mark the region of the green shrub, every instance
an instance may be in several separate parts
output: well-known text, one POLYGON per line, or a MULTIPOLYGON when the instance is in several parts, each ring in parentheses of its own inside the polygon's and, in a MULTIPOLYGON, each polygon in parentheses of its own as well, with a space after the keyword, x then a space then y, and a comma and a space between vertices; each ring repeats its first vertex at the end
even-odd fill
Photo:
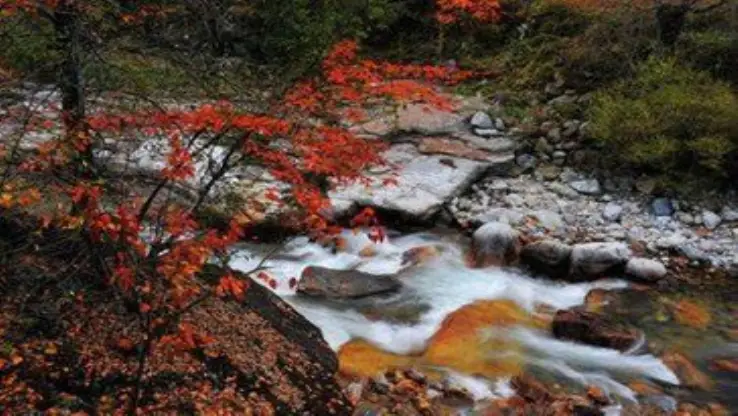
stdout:
POLYGON ((690 31, 683 35, 677 47, 677 53, 680 58, 698 69, 709 71, 716 77, 738 84, 738 72, 735 67, 738 62, 738 33, 734 30, 728 30, 717 28, 709 28, 701 31, 690 31))
POLYGON ((616 83, 611 87, 595 95, 589 114, 591 122, 591 136, 605 146, 606 161, 609 165, 640 169, 645 172, 657 175, 676 183, 694 182, 700 180, 735 179, 738 146, 738 100, 727 83, 712 79, 708 73, 679 66, 675 60, 658 60, 652 57, 638 68, 634 79, 616 83))
POLYGON ((5 18, 1 21, 0 36, 0 60, 8 67, 23 73, 33 74, 37 77, 44 79, 53 79, 56 74, 56 67, 58 55, 53 42, 53 28, 43 21, 35 21, 22 16, 5 18))

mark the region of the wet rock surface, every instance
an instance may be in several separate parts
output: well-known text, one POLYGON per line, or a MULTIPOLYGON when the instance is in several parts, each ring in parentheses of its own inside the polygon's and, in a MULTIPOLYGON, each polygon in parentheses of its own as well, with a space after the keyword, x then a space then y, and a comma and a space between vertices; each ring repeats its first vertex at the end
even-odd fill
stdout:
POLYGON ((336 299, 345 299, 358 298, 395 292, 401 288, 401 282, 393 275, 375 275, 355 270, 340 270, 311 266, 304 269, 297 287, 298 293, 309 296, 336 299))

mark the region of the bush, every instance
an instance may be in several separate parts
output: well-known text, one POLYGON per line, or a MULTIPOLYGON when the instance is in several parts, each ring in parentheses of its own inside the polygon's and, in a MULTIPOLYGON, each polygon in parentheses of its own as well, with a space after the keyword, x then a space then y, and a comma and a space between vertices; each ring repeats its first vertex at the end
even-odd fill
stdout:
POLYGON ((735 69, 735 64, 738 60, 738 34, 734 31, 721 30, 716 28, 711 28, 703 31, 686 32, 679 42, 677 52, 680 58, 690 63, 695 68, 708 71, 718 78, 724 79, 738 85, 738 73, 735 69))
POLYGON ((708 73, 679 66, 675 60, 658 60, 652 57, 639 67, 633 80, 621 81, 595 95, 590 113, 592 137, 601 142, 605 147, 608 165, 636 168, 661 177, 674 183, 694 182, 700 180, 735 179, 736 169, 735 163, 738 150, 738 100, 727 83, 712 79, 708 73))
POLYGON ((53 30, 49 24, 28 19, 21 16, 5 18, 0 21, 0 58, 7 70, 13 70, 26 73, 32 73, 45 80, 53 80, 56 74, 57 53, 51 34, 53 30))

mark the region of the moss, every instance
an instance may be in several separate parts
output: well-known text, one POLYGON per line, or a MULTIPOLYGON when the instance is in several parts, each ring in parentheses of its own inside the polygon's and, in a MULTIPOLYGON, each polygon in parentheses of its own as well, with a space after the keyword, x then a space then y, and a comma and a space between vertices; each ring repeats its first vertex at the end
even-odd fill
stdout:
POLYGON ((727 83, 715 80, 707 73, 680 66, 675 59, 663 60, 652 58, 639 67, 633 80, 619 82, 595 95, 593 105, 589 112, 592 136, 607 148, 604 159, 608 165, 633 167, 659 175, 673 183, 677 181, 682 182, 725 180, 735 178, 736 171, 734 162, 737 156, 738 140, 738 100, 727 83))

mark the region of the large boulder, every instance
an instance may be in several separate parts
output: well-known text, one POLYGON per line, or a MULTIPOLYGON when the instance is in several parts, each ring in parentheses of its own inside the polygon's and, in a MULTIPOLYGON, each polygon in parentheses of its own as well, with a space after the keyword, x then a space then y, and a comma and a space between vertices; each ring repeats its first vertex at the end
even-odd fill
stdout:
POLYGON ((572 247, 568 245, 555 240, 542 240, 524 246, 521 252, 521 262, 532 269, 535 273, 540 273, 553 278, 560 278, 564 277, 568 274, 570 262, 570 258, 572 251, 572 247))
POLYGON ((600 242, 602 243, 585 243, 575 245, 571 254, 570 277, 577 280, 589 280, 598 278, 610 273, 621 271, 630 257, 630 251, 626 244, 620 243, 600 242))
POLYGON ((473 263, 476 267, 503 266, 509 265, 515 261, 519 252, 520 244, 519 233, 506 223, 498 222, 490 222, 482 226, 474 232, 472 244, 472 255, 473 263))
POLYGON ((634 329, 620 328, 601 315, 576 308, 557 312, 554 318, 552 326, 553 335, 559 339, 583 343, 591 345, 625 351, 631 348, 639 340, 639 335, 634 329))
POLYGON ((337 299, 345 299, 358 298, 394 292, 400 289, 401 283, 397 278, 391 275, 375 275, 355 270, 340 270, 314 266, 309 266, 303 270, 297 289, 298 293, 310 296, 337 299))

